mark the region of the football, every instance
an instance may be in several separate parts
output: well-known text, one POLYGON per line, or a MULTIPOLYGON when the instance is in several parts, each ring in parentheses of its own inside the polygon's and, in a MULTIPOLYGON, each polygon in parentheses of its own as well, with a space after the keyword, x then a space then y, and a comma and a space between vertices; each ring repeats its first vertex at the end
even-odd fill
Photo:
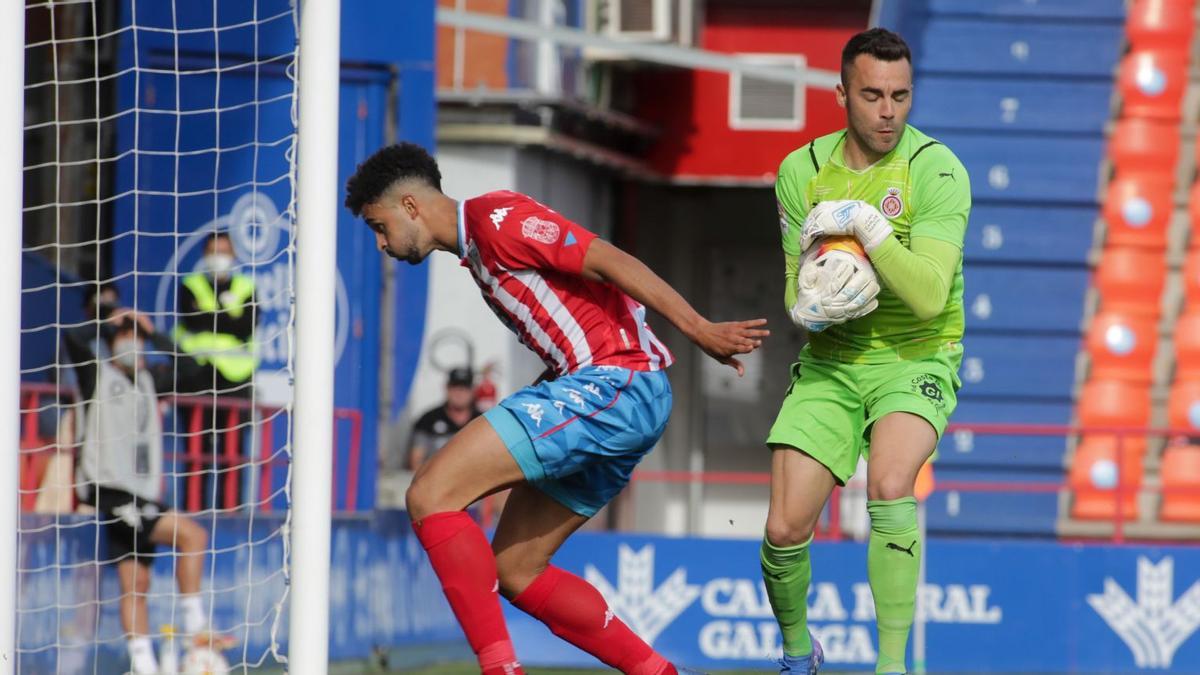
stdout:
POLYGON ((867 267, 872 266, 865 250, 855 237, 850 235, 835 235, 821 238, 811 246, 804 256, 805 261, 811 260, 818 261, 817 265, 822 266, 829 262, 832 258, 823 257, 832 252, 837 251, 857 259, 857 264, 867 267))
POLYGON ((865 250, 855 237, 848 235, 835 235, 821 238, 812 244, 801 259, 799 274, 801 295, 816 295, 823 298, 831 298, 839 292, 849 275, 837 273, 838 268, 844 265, 852 265, 857 271, 868 272, 875 278, 875 271, 865 250))
POLYGON ((865 316, 878 306, 876 297, 880 289, 877 275, 864 249, 854 237, 838 235, 825 237, 814 242, 802 256, 798 272, 796 302, 789 311, 793 322, 812 332, 819 332, 831 326, 865 316))
POLYGON ((189 649, 185 655, 180 668, 181 672, 187 675, 229 675, 229 666, 227 661, 219 652, 209 648, 197 646, 189 649))

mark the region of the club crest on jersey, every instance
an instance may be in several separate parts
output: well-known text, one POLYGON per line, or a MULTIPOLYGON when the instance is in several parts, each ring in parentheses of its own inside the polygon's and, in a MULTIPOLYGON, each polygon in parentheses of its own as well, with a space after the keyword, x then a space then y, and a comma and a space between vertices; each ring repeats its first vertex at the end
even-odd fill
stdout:
POLYGON ((896 218, 903 212, 904 206, 903 202, 900 196, 900 189, 895 187, 891 187, 887 189, 887 195, 880 201, 880 210, 887 218, 892 219, 896 218))
POLYGON ((553 244, 559 239, 560 231, 558 224, 551 221, 541 219, 535 216, 530 216, 522 221, 522 233, 524 237, 546 244, 553 244))

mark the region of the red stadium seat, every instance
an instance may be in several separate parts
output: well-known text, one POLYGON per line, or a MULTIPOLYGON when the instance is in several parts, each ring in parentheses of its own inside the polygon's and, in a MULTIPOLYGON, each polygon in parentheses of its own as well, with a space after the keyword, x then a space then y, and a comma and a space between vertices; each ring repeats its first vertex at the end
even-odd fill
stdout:
POLYGON ((1072 518, 1092 520, 1112 520, 1117 517, 1117 487, 1121 488, 1120 510, 1123 521, 1136 519, 1138 510, 1137 493, 1143 481, 1143 463, 1146 447, 1145 439, 1140 437, 1121 439, 1113 435, 1089 435, 1082 439, 1073 457, 1069 475, 1069 483, 1074 495, 1071 511, 1072 518))
POLYGON ((1079 423, 1085 427, 1143 428, 1149 425, 1151 413, 1150 385, 1133 383, 1117 380, 1092 379, 1083 385, 1078 404, 1079 423))
POLYGON ((1103 212, 1108 225, 1107 246, 1131 246, 1162 250, 1166 249, 1168 225, 1173 211, 1172 189, 1174 183, 1165 177, 1146 174, 1128 174, 1114 179, 1108 186, 1103 212))
POLYGON ((1126 23, 1126 33, 1132 49, 1156 48, 1186 53, 1190 46, 1193 24, 1193 2, 1189 0, 1135 0, 1129 10, 1126 23))
POLYGON ((1173 429, 1181 431, 1195 430, 1200 432, 1200 380, 1177 379, 1171 388, 1168 399, 1168 425, 1173 429))
POLYGON ((1157 120, 1137 118, 1126 118, 1118 121, 1109 140, 1108 155, 1118 176, 1131 172, 1161 174, 1173 179, 1178 158, 1180 135, 1178 124, 1157 120))
POLYGON ((1165 285, 1167 269, 1165 253, 1146 249, 1123 247, 1108 247, 1104 251, 1094 277, 1094 284, 1100 294, 1100 311, 1115 311, 1155 318, 1161 314, 1161 297, 1165 285))
POLYGON ((1164 453, 1160 471, 1163 493, 1159 517, 1162 521, 1200 523, 1200 447, 1192 445, 1174 445, 1168 447, 1164 453))
POLYGON ((1097 314, 1093 319, 1086 336, 1086 349, 1091 359, 1091 376, 1098 379, 1115 380, 1149 384, 1153 379, 1153 363, 1157 348, 1158 337, 1155 318, 1109 311, 1097 314))
POLYGON ((1128 53, 1121 63, 1118 78, 1118 89, 1123 99, 1122 116, 1175 121, 1181 118, 1181 103, 1187 80, 1187 69, 1188 61, 1186 51, 1177 53, 1159 49, 1139 49, 1128 53))
POLYGON ((1200 380, 1200 307, 1193 305, 1178 318, 1175 328, 1174 340, 1176 367, 1176 378, 1180 380, 1200 380))

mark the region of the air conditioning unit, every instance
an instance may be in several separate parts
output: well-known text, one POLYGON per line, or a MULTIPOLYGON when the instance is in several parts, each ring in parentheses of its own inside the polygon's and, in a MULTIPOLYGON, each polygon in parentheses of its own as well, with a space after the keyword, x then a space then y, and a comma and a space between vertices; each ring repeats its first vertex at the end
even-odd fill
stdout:
MULTIPOLYGON (((736 130, 798 131, 805 127, 806 87, 800 82, 790 83, 764 79, 736 71, 730 75, 729 114, 729 128, 736 130)), ((807 69, 806 56, 798 54, 738 54, 739 58, 749 63, 778 66, 795 69, 799 75, 807 69)))
POLYGON ((668 41, 673 39, 672 12, 673 0, 607 0, 601 4, 602 19, 606 32, 611 36, 625 39, 651 41, 668 41))

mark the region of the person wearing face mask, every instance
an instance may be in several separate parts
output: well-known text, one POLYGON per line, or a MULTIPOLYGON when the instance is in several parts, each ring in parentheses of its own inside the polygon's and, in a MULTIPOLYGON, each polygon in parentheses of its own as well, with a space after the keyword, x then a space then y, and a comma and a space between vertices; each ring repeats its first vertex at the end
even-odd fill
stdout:
POLYGON ((177 557, 176 572, 180 596, 178 602, 185 632, 199 643, 228 648, 229 638, 213 636, 200 592, 208 534, 195 521, 163 504, 163 435, 157 397, 173 392, 175 383, 198 375, 202 366, 189 356, 176 356, 174 342, 155 331, 147 317, 126 309, 113 309, 99 328, 89 324, 65 333, 65 343, 75 368, 84 410, 80 456, 76 469, 76 492, 81 502, 93 506, 107 542, 106 562, 116 565, 121 590, 120 613, 134 675, 159 672, 149 634, 147 601, 152 567, 159 545, 174 547, 177 557), (144 355, 150 350, 169 356, 169 364, 148 369, 144 355), (98 335, 111 356, 98 358, 90 343, 98 335))
MULTIPOLYGON (((253 376, 258 363, 254 340, 256 316, 253 278, 236 271, 233 244, 227 232, 220 231, 209 234, 200 264, 194 272, 184 277, 179 290, 179 316, 176 331, 180 348, 202 364, 204 370, 189 393, 207 397, 230 397, 244 399, 252 397, 253 376)), ((209 460, 203 468, 200 502, 207 508, 226 508, 224 476, 214 481, 227 434, 226 429, 231 427, 228 409, 207 407, 202 411, 203 423, 202 452, 209 460)), ((239 413, 236 427, 248 421, 239 413)), ((184 419, 188 419, 192 411, 183 409, 184 419)))

